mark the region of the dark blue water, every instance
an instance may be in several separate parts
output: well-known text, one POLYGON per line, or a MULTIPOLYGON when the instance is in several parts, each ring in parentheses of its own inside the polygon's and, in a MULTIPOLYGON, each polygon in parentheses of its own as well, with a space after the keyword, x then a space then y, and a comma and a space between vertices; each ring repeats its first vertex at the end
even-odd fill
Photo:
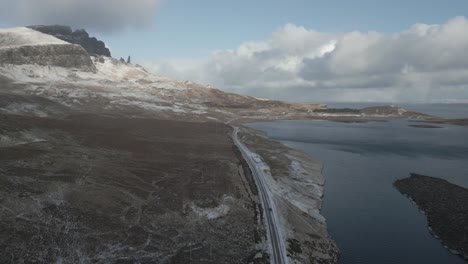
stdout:
POLYGON ((429 264, 454 263, 464 263, 463 260, 444 249, 439 241, 430 236, 427 227, 426 217, 422 214, 402 195, 392 185, 395 180, 406 177, 412 172, 443 178, 468 188, 468 128, 448 125, 441 129, 425 129, 408 127, 408 123, 403 120, 393 120, 385 123, 349 124, 324 121, 287 121, 251 124, 251 126, 266 131, 271 138, 279 140, 294 148, 302 150, 325 164, 324 173, 326 180, 324 203, 322 213, 327 219, 328 227, 333 239, 337 242, 342 254, 341 263, 352 264, 356 263, 403 264, 425 263, 429 264))

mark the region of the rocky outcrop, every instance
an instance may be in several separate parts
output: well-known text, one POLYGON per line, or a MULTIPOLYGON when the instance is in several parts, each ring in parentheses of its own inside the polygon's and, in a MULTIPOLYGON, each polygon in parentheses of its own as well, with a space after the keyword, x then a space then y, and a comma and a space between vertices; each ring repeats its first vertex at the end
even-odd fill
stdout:
POLYGON ((64 41, 82 46, 89 54, 94 55, 99 55, 104 56, 111 57, 111 53, 109 49, 105 45, 105 43, 99 40, 94 37, 90 37, 88 33, 83 29, 73 31, 70 26, 66 26, 54 25, 50 26, 37 25, 28 27, 40 32, 53 36, 64 41))
POLYGON ((403 179, 399 180, 394 183, 395 187, 404 195, 409 197, 426 215, 428 220, 429 229, 433 236, 441 240, 445 247, 449 249, 452 253, 462 256, 468 261, 468 189, 453 184, 445 180, 412 173, 410 178, 403 179))

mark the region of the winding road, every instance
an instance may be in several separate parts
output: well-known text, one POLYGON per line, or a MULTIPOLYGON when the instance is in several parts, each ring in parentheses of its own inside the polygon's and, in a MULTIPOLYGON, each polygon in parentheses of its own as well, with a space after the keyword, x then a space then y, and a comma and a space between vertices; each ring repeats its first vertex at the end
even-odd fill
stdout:
POLYGON ((265 181, 265 176, 263 170, 259 165, 259 161, 253 158, 257 155, 252 153, 246 146, 239 141, 238 136, 239 128, 233 126, 234 130, 232 134, 232 137, 235 144, 239 149, 250 167, 258 187, 264 211, 265 219, 267 220, 268 238, 270 239, 272 252, 271 257, 271 263, 280 264, 284 264, 289 263, 286 254, 286 250, 284 242, 280 235, 278 228, 278 218, 277 209, 273 200, 271 191, 268 185, 265 181))

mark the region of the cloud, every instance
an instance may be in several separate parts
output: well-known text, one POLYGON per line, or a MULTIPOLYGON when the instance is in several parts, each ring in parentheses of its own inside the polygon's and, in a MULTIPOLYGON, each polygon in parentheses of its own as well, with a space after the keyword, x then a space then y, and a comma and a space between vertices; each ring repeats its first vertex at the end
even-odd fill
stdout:
POLYGON ((181 69, 177 61, 168 60, 161 64, 153 64, 152 68, 162 74, 166 74, 179 79, 187 77, 231 91, 245 93, 265 97, 272 97, 303 101, 326 100, 359 101, 445 101, 457 99, 468 101, 468 61, 465 54, 468 49, 468 20, 463 17, 456 17, 441 25, 417 24, 404 31, 391 34, 376 32, 353 32, 333 33, 319 32, 292 24, 287 24, 272 34, 269 40, 258 42, 246 42, 234 50, 224 50, 214 51, 210 57, 192 64, 192 66, 175 72, 169 72, 164 69, 181 69))
POLYGON ((153 20, 159 0, 134 0, 130 1, 126 0, 0 0, 0 16, 1 18, 15 24, 29 25, 44 24, 58 24, 69 25, 78 28, 83 28, 96 30, 102 32, 110 32, 129 27, 135 27, 137 28, 149 25, 153 20))

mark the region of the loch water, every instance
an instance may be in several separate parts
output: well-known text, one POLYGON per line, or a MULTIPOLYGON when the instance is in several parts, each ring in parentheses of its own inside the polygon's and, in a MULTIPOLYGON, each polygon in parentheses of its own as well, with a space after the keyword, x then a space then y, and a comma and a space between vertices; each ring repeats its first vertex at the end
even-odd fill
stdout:
POLYGON ((432 237, 428 231, 426 217, 405 197, 392 186, 395 180, 407 177, 412 172, 446 179, 453 183, 468 188, 468 127, 445 125, 437 129, 410 127, 408 120, 392 119, 386 122, 352 123, 342 123, 327 121, 285 121, 254 123, 249 126, 263 130, 273 139, 278 140, 289 146, 303 151, 324 164, 324 174, 326 181, 322 213, 326 217, 329 231, 341 250, 341 263, 348 264, 386 264, 413 264, 417 263, 434 264, 465 263, 461 258, 452 254, 442 246, 441 242, 432 237))

